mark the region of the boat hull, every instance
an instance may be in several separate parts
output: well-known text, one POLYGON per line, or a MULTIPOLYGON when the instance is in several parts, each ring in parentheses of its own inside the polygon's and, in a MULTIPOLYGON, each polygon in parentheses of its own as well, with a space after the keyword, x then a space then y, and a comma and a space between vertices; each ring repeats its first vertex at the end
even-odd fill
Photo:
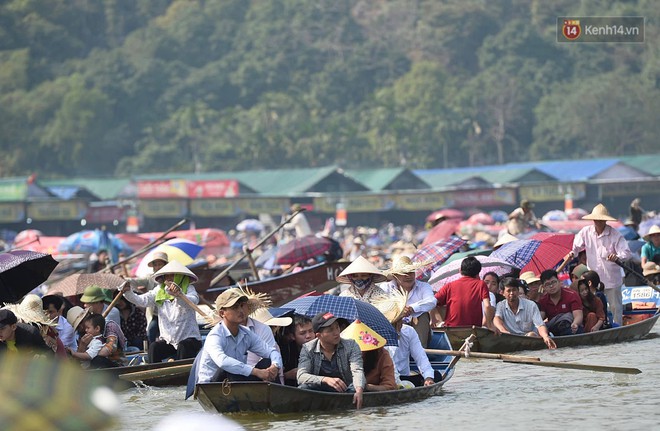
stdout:
MULTIPOLYGON (((453 348, 457 350, 472 333, 477 337, 471 350, 487 353, 507 353, 528 350, 540 350, 548 348, 541 338, 507 334, 496 335, 484 327, 457 327, 440 330, 434 330, 434 338, 439 334, 446 334, 453 348)), ((633 324, 583 334, 557 337, 553 338, 558 348, 618 343, 641 339, 647 336, 660 316, 660 312, 649 318, 633 324)))

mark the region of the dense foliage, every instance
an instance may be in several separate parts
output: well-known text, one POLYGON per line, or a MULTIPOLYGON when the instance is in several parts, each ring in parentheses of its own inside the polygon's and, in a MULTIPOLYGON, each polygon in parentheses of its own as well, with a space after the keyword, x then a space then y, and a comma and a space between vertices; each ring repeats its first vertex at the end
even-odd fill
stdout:
POLYGON ((446 167, 500 163, 524 160, 641 154, 658 150, 660 99, 660 48, 656 20, 660 13, 660 2, 653 0, 620 1, 470 0, 343 0, 321 1, 297 0, 8 0, 0 2, 0 147, 3 153, 0 177, 38 172, 42 176, 117 175, 339 165, 346 167, 446 167), (556 16, 646 16, 646 44, 557 44, 555 30, 556 16))

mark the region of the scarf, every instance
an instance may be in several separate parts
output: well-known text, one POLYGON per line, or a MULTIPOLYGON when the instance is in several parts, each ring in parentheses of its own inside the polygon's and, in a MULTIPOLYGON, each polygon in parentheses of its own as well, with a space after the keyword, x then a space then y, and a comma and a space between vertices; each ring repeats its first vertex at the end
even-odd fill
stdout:
MULTIPOLYGON (((173 300, 176 298, 166 292, 164 283, 161 283, 157 286, 154 300, 158 306, 162 306, 165 301, 169 300, 173 300)), ((183 294, 187 294, 187 290, 190 283, 188 275, 179 274, 175 274, 174 279, 174 283, 180 287, 183 294)))

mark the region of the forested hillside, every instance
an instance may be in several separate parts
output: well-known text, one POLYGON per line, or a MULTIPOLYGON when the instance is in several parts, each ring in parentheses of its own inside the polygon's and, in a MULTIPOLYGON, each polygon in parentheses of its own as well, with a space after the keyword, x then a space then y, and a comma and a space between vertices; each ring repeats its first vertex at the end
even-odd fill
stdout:
POLYGON ((0 4, 0 177, 36 173, 42 177, 89 175, 99 176, 338 165, 351 168, 406 166, 412 168, 468 166, 527 160, 643 154, 660 150, 660 49, 657 25, 660 9, 659 1, 433 0, 271 0, 1 0, 0 4), (646 43, 557 44, 555 33, 556 16, 646 16, 646 43))

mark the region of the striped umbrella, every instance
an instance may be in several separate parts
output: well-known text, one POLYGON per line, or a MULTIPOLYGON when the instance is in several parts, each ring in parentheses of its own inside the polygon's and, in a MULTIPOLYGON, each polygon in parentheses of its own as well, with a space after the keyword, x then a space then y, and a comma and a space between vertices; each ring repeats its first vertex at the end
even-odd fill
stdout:
POLYGON ((203 247, 192 241, 178 238, 174 238, 156 247, 146 254, 138 266, 135 272, 136 276, 141 277, 146 277, 152 274, 152 270, 148 265, 154 253, 159 252, 165 252, 168 256, 169 261, 177 261, 184 265, 188 265, 192 263, 199 254, 203 248, 203 247))
POLYGON ((433 262, 433 264, 426 267, 418 269, 416 275, 417 278, 422 278, 434 271, 439 267, 454 253, 461 247, 466 244, 466 241, 460 238, 454 236, 447 239, 438 241, 418 249, 412 258, 412 262, 433 262))
MULTIPOLYGON (((463 258, 460 260, 456 260, 437 269, 432 275, 429 281, 435 291, 437 291, 446 284, 461 278, 460 270, 463 258)), ((496 259, 491 256, 476 255, 475 258, 480 261, 482 268, 478 278, 482 278, 488 272, 494 272, 499 275, 503 275, 510 271, 513 267, 512 265, 499 259, 496 259)))
POLYGON ((358 319, 375 331, 388 341, 386 345, 393 346, 398 346, 398 337, 394 328, 384 315, 373 305, 356 299, 351 297, 342 297, 326 294, 318 296, 312 296, 300 297, 281 306, 281 308, 294 308, 296 314, 301 314, 312 318, 317 314, 323 312, 329 312, 333 314, 337 317, 345 319, 351 322, 358 319))
MULTIPOLYGON (((571 250, 572 246, 572 238, 570 242, 571 246, 567 246, 567 237, 561 237, 557 235, 556 237, 549 237, 542 240, 536 239, 526 239, 509 242, 493 252, 490 256, 504 261, 521 270, 521 272, 532 271, 538 275, 545 270, 555 268, 571 250)), ((570 234, 561 234, 564 235, 572 235, 570 234)))

